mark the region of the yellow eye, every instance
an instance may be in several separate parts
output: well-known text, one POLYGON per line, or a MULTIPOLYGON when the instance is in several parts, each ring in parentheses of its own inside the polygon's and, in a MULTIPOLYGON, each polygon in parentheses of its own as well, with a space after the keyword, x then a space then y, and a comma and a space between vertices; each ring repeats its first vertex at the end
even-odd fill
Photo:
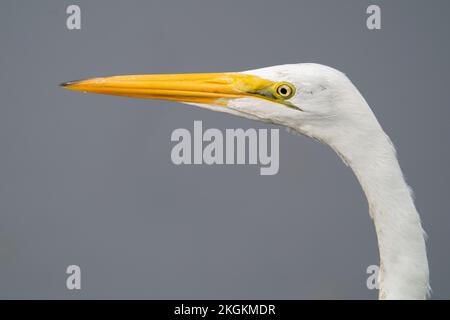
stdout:
POLYGON ((283 99, 287 99, 291 98, 294 94, 295 93, 295 89, 291 84, 285 83, 279 83, 275 85, 274 95, 276 98, 283 99))

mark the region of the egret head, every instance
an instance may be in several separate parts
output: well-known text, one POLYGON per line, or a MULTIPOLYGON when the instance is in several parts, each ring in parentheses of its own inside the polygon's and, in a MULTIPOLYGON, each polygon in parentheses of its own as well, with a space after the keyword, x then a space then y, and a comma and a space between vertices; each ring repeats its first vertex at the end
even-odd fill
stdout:
POLYGON ((362 107, 358 100, 363 99, 351 82, 343 73, 332 68, 317 64, 288 64, 240 72, 184 74, 139 75, 116 76, 75 81, 62 84, 66 89, 104 94, 142 98, 169 100, 174 100, 212 110, 285 126, 296 131, 326 142, 350 126, 357 124, 364 126, 364 121, 360 121, 363 114, 365 118, 371 113, 369 108, 362 107))

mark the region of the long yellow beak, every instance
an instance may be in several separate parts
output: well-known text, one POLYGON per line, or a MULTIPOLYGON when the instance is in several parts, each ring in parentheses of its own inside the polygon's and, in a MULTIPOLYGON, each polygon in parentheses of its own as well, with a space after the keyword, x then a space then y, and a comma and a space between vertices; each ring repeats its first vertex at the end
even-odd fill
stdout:
POLYGON ((197 74, 170 74, 148 75, 130 75, 95 78, 60 84, 65 88, 72 90, 102 94, 153 99, 182 101, 183 102, 226 105, 228 100, 251 96, 261 98, 271 99, 274 82, 256 76, 240 73, 201 73, 197 74))

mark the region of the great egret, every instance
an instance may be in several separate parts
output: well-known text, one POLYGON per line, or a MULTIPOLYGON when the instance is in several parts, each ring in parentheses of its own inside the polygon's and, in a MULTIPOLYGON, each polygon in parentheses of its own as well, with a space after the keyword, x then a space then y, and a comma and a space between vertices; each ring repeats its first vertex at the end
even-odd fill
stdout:
POLYGON ((306 63, 275 66, 242 72, 154 75, 130 75, 88 79, 61 84, 67 89, 104 94, 142 98, 173 100, 216 111, 224 112, 243 117, 284 126, 296 132, 313 138, 330 146, 353 171, 362 186, 368 202, 370 214, 374 222, 380 255, 379 299, 426 299, 429 293, 429 273, 424 234, 419 215, 415 207, 411 190, 405 181, 396 156, 395 148, 383 130, 372 111, 358 90, 344 74, 337 70, 323 65, 306 63))

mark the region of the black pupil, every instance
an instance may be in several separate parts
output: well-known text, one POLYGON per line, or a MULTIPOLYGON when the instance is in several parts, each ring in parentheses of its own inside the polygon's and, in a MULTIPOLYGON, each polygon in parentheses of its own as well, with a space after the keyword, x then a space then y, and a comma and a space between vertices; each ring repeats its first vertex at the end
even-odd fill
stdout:
POLYGON ((280 88, 280 92, 282 95, 286 95, 288 92, 288 91, 285 87, 281 87, 283 88, 280 88))

